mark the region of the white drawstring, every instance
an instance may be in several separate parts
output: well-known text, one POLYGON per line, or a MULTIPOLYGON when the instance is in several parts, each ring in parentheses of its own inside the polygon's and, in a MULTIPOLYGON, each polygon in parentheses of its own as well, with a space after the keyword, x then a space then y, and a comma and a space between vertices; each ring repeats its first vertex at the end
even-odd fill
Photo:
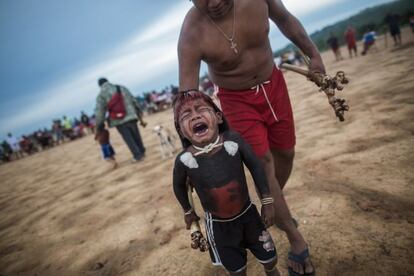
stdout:
POLYGON ((217 106, 220 110, 221 112, 222 110, 220 99, 218 96, 219 92, 219 88, 215 83, 214 85, 214 90, 213 94, 211 98, 213 99, 213 101, 217 106))
POLYGON ((194 145, 193 146, 195 149, 200 150, 193 155, 196 156, 197 156, 204 153, 208 153, 214 149, 215 148, 219 147, 223 145, 223 143, 218 143, 220 137, 219 134, 215 142, 209 144, 204 147, 198 147, 194 145))
POLYGON ((255 86, 251 88, 252 90, 255 89, 256 91, 255 96, 259 91, 261 87, 263 92, 263 93, 270 109, 277 123, 279 121, 271 104, 268 98, 267 93, 265 89, 264 84, 267 84, 271 82, 269 80, 255 86))

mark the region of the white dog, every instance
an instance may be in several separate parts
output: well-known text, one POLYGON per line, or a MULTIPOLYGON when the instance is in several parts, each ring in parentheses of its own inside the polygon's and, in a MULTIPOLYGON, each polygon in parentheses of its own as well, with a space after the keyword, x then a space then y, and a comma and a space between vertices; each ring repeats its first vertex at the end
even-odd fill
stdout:
POLYGON ((164 127, 161 125, 157 125, 153 128, 153 132, 158 136, 160 144, 160 151, 163 159, 170 157, 174 157, 173 156, 176 151, 175 142, 176 138, 175 137, 168 128, 164 127))

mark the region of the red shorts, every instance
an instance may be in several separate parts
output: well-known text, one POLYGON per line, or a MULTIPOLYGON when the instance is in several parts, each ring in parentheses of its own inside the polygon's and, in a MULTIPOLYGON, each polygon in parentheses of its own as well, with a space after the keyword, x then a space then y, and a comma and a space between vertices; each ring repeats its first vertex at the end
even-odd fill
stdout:
POLYGON ((270 149, 277 149, 284 150, 293 149, 296 141, 293 116, 291 105, 285 81, 282 72, 275 67, 270 80, 254 88, 240 91, 218 88, 218 96, 222 110, 232 130, 239 132, 248 144, 249 143, 258 157, 262 157, 270 149))

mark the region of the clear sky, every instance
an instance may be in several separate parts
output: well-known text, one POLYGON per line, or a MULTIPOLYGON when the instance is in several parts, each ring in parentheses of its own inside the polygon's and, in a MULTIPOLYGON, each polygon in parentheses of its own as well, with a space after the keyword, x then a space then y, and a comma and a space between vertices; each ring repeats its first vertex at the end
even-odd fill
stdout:
MULTIPOLYGON (((105 75, 111 82, 126 85, 135 95, 150 90, 159 90, 171 84, 178 84, 178 65, 176 51, 176 45, 182 20, 192 3, 186 0, 122 0, 118 1, 102 0, 1 0, 0 5, 0 83, 0 140, 10 131, 18 135, 44 127, 50 127, 52 118, 61 118, 64 114, 71 117, 79 115, 81 110, 92 113, 96 96, 98 92, 97 79, 105 75)), ((291 12, 299 18, 309 33, 348 17, 367 7, 391 1, 386 0, 283 0, 284 3, 291 12)), ((269 36, 274 50, 284 46, 288 42, 273 25, 269 36)))

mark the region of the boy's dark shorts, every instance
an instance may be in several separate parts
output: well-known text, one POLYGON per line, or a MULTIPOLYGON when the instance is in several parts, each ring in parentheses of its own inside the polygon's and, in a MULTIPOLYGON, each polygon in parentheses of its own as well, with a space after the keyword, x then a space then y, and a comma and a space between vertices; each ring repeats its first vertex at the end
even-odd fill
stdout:
POLYGON ((238 272, 245 269, 247 261, 247 253, 246 249, 249 249, 261 264, 269 263, 277 259, 277 252, 269 232, 266 229, 254 204, 249 204, 239 215, 231 219, 223 220, 215 217, 206 211, 206 232, 210 245, 210 255, 213 265, 222 265, 227 270, 231 272, 238 272))

